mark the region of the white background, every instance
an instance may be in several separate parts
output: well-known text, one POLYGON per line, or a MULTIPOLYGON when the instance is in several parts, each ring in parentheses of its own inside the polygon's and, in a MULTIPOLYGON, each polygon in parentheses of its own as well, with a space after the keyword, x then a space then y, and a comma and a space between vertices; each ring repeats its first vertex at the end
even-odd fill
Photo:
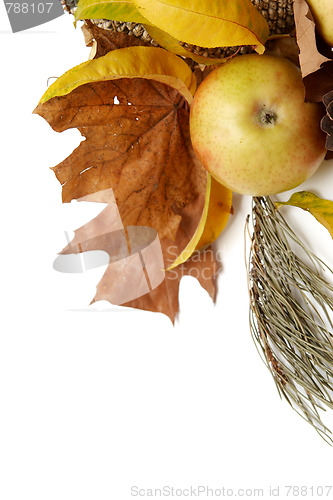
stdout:
MULTIPOLYGON (((47 77, 58 76, 88 58, 89 50, 85 47, 81 30, 73 28, 71 16, 67 15, 42 26, 16 34, 11 33, 3 6, 0 2, 1 89, 1 262, 0 429, 0 500, 129 500, 131 485, 146 488, 172 486, 181 488, 202 485, 218 488, 264 488, 267 499, 270 487, 280 487, 280 498, 286 498, 284 485, 333 485, 333 450, 278 396, 272 378, 260 359, 250 336, 243 236, 245 218, 250 209, 251 198, 236 196, 234 200, 235 213, 218 242, 223 268, 219 278, 219 293, 215 306, 193 278, 183 278, 180 291, 180 314, 174 327, 164 315, 113 307, 103 304, 88 307, 103 268, 80 275, 66 275, 52 270, 53 260, 64 245, 64 213, 61 206, 60 187, 50 169, 70 154, 80 141, 78 130, 55 133, 44 120, 32 112, 47 87, 47 77)), ((332 266, 332 241, 327 231, 300 210, 290 209, 284 212, 299 221, 300 232, 332 266)), ((314 177, 302 186, 332 200, 333 164, 326 162, 314 177)), ((331 411, 325 421, 333 426, 331 411)), ((280 197, 286 201, 288 193, 280 197)))

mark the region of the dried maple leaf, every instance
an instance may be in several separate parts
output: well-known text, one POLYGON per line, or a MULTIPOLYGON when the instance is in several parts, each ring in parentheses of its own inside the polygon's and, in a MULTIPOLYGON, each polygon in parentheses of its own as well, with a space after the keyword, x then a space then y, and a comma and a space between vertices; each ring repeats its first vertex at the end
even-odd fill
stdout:
MULTIPOLYGON (((204 205, 207 179, 206 172, 194 154, 190 141, 188 107, 184 99, 178 91, 159 82, 142 79, 120 79, 116 81, 96 82, 83 85, 75 89, 67 95, 53 98, 37 107, 35 112, 44 117, 57 132, 77 127, 86 140, 66 159, 53 169, 63 188, 63 201, 67 202, 102 190, 113 189, 124 226, 142 225, 155 228, 161 241, 166 266, 179 254, 191 238, 200 220, 204 205)), ((174 321, 178 306, 179 271, 174 270, 172 275, 170 270, 164 282, 156 289, 128 305, 145 309, 164 312, 174 321)), ((190 273, 204 265, 207 270, 204 277, 199 277, 202 283, 213 297, 215 293, 214 282, 216 263, 212 258, 209 263, 188 264, 181 271, 190 273)), ((201 272, 196 272, 197 278, 201 272)))
MULTIPOLYGON (((139 298, 124 304, 124 306, 137 308, 142 310, 160 312, 165 314, 170 317, 171 321, 174 322, 179 309, 179 304, 178 300, 180 279, 184 276, 191 276, 197 279, 203 288, 207 291, 211 298, 215 301, 216 295, 216 280, 219 269, 219 265, 216 260, 212 250, 209 248, 199 254, 195 252, 190 259, 176 268, 166 272, 164 281, 155 289, 139 298)), ((175 248, 167 242, 161 241, 162 249, 167 262, 171 263, 174 258, 173 249, 175 248)))
POLYGON ((35 111, 46 119, 54 130, 59 132, 67 129, 76 127, 86 139, 71 155, 53 169, 63 188, 63 201, 67 202, 75 198, 79 198, 97 191, 113 188, 124 225, 145 225, 153 227, 158 231, 160 238, 175 238, 180 220, 179 210, 205 192, 207 179, 205 170, 197 159, 191 147, 188 126, 188 110, 183 98, 176 90, 158 82, 141 79, 122 79, 115 82, 109 81, 92 83, 80 86, 66 96, 56 97, 37 107, 35 111))
POLYGON ((315 23, 307 2, 304 0, 294 0, 294 12, 296 31, 296 37, 300 52, 299 59, 303 78, 312 73, 316 72, 326 62, 330 60, 319 52, 317 48, 316 40, 315 23))
POLYGON ((318 50, 319 46, 321 51, 327 54, 331 53, 321 39, 319 44, 316 35, 316 29, 314 20, 306 0, 295 0, 294 5, 296 32, 297 41, 300 51, 300 65, 302 73, 305 90, 305 97, 307 101, 316 102, 321 102, 324 95, 333 89, 333 63, 332 58, 327 57, 318 50))
POLYGON ((214 302, 216 295, 216 280, 220 267, 215 258, 214 253, 210 247, 201 252, 195 251, 190 258, 173 269, 168 269, 189 241, 197 226, 202 210, 202 203, 197 200, 187 206, 182 211, 182 217, 175 240, 165 239, 161 240, 162 251, 165 265, 165 279, 158 287, 148 293, 123 305, 130 307, 138 308, 143 310, 160 312, 166 314, 174 323, 179 307, 178 297, 180 281, 183 276, 191 276, 197 279, 201 285, 208 293, 214 302))

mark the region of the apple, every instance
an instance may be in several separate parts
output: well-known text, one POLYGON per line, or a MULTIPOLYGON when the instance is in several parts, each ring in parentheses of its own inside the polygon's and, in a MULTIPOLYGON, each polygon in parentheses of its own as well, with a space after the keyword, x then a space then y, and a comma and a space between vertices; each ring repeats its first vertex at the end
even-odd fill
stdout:
POLYGON ((309 6, 315 22, 318 32, 326 42, 331 46, 333 46, 333 0, 306 0, 309 6))
POLYGON ((228 188, 237 193, 255 196, 262 196, 274 194, 294 188, 312 175, 320 165, 326 153, 324 132, 320 128, 320 121, 323 114, 320 104, 304 102, 304 88, 299 68, 287 59, 271 55, 248 54, 236 56, 213 70, 202 82, 195 93, 190 112, 190 134, 193 147, 202 164, 215 179, 228 188))

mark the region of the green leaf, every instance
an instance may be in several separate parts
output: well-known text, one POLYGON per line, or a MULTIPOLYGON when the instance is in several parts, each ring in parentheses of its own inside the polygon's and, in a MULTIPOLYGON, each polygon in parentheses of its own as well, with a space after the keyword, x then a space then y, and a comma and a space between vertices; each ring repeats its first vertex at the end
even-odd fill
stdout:
POLYGON ((149 23, 164 31, 177 40, 204 47, 254 45, 259 53, 264 53, 264 46, 269 34, 269 29, 266 21, 250 0, 217 1, 207 0, 133 0, 140 14, 147 19, 149 23))
POLYGON ((329 232, 333 239, 333 202, 329 200, 323 199, 310 192, 303 191, 293 194, 287 202, 275 202, 276 209, 284 205, 288 205, 298 207, 311 213, 329 232))
POLYGON ((181 58, 160 48, 147 47, 141 46, 133 46, 125 48, 114 50, 99 58, 87 61, 75 67, 68 71, 56 80, 48 89, 42 97, 39 104, 41 104, 52 98, 66 95, 76 88, 85 84, 99 81, 112 80, 124 78, 142 78, 155 80, 170 86, 179 91, 190 105, 196 89, 196 79, 189 67, 181 58))
POLYGON ((149 23, 138 11, 133 2, 121 0, 79 0, 77 8, 75 12, 75 21, 86 19, 106 19, 124 22, 149 23))

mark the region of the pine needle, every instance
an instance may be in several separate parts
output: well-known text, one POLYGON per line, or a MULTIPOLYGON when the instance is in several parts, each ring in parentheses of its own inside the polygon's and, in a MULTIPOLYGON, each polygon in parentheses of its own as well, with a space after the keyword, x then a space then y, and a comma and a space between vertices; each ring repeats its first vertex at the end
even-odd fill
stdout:
POLYGON ((250 323, 251 333, 262 358, 272 374, 280 396, 285 398, 296 412, 314 427, 321 437, 333 446, 332 433, 322 422, 319 410, 333 409, 333 326, 332 322, 333 302, 333 287, 323 275, 333 278, 333 271, 306 247, 275 208, 273 203, 269 197, 253 198, 252 217, 253 235, 250 235, 250 216, 247 221, 247 230, 251 240, 251 245, 248 266, 248 281, 250 300, 250 323), (297 254, 291 249, 297 247, 297 254))

